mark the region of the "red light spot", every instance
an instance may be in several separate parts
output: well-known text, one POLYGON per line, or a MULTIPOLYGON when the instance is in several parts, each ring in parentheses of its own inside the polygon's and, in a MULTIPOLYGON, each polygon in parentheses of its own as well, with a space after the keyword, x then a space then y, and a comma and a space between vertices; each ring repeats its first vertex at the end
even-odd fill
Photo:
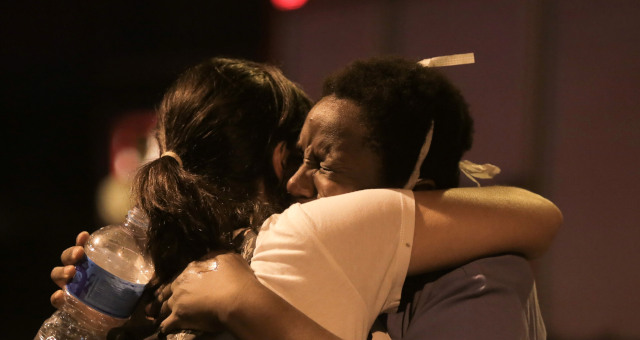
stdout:
POLYGON ((306 4, 307 0, 271 0, 272 5, 276 8, 280 10, 294 10, 299 8, 306 4))

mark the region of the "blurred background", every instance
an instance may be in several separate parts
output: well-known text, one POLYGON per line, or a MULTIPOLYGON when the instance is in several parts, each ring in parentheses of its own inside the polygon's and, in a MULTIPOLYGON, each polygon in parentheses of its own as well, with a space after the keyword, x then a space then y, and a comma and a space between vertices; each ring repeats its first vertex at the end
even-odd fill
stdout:
POLYGON ((132 170, 156 152, 148 137, 153 125, 153 111, 163 92, 183 69, 212 56, 238 57, 275 64, 317 100, 323 78, 354 59, 393 54, 417 60, 442 55, 475 52, 476 64, 443 69, 464 92, 476 122, 474 149, 465 157, 478 163, 491 162, 503 168, 494 183, 524 187, 551 199, 562 209, 566 221, 549 252, 534 263, 540 299, 550 339, 640 339, 640 230, 638 162, 640 137, 640 1, 634 0, 385 0, 211 1, 99 1, 5 1, 0 4, 0 40, 2 86, 0 104, 3 174, 0 195, 0 230, 2 266, 3 339, 30 339, 53 310, 48 298, 56 288, 48 277, 62 250, 72 245, 78 232, 123 220, 128 205, 127 186, 132 170))

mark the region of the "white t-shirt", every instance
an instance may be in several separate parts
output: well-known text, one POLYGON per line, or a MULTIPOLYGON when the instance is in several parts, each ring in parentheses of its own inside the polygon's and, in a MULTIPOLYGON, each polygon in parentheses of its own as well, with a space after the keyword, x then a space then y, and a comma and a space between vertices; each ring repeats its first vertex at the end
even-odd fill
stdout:
POLYGON ((406 190, 372 189, 317 200, 303 204, 295 204, 281 214, 273 216, 264 223, 259 233, 251 266, 258 278, 262 283, 305 314, 342 339, 365 339, 376 317, 382 312, 395 311, 398 305, 410 258, 415 222, 415 206, 413 192, 406 190))

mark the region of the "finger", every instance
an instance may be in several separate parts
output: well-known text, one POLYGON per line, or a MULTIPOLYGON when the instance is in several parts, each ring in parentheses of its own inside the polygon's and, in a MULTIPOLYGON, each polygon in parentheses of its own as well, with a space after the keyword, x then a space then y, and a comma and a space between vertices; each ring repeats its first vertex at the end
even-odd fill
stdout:
POLYGON ((157 288, 161 286, 161 283, 159 278, 154 274, 151 279, 148 283, 147 286, 151 289, 155 291, 157 288))
POLYGON ((66 248, 68 249, 64 250, 61 256, 61 262, 65 265, 74 265, 84 258, 85 253, 83 247, 77 246, 73 246, 75 247, 66 248))
POLYGON ((90 234, 86 231, 81 231, 76 238, 76 246, 78 246, 82 247, 86 244, 90 237, 90 234))
POLYGON ((159 318, 159 314, 160 310, 162 304, 156 300, 153 300, 148 303, 145 306, 144 310, 146 318, 150 320, 154 320, 158 318, 159 318))
POLYGON ((52 294, 50 299, 51 303, 56 309, 60 309, 63 305, 65 302, 64 292, 62 290, 58 290, 52 294))
POLYGON ((154 319, 159 318, 159 315, 162 304, 163 303, 161 289, 162 291, 163 286, 159 286, 153 293, 154 297, 149 300, 145 307, 145 313, 148 319, 154 319))
POLYGON ((163 286, 159 289, 160 293, 158 296, 158 300, 161 302, 168 300, 172 295, 172 287, 173 283, 169 284, 167 284, 163 286))
POLYGON ((155 303, 157 298, 156 293, 157 288, 153 287, 151 283, 148 283, 145 288, 140 298, 138 304, 142 305, 141 311, 148 320, 151 315, 151 311, 150 306, 155 303))
POLYGON ((51 278, 58 287, 63 288, 75 275, 76 270, 74 266, 69 265, 62 267, 63 266, 54 267, 51 273, 51 278))
POLYGON ((162 303, 161 306, 158 316, 159 319, 161 320, 167 318, 172 312, 169 302, 168 303, 168 300, 162 303))
POLYGON ((159 329, 161 333, 166 334, 167 334, 177 329, 182 329, 176 324, 178 323, 176 319, 173 315, 170 315, 160 323, 159 329))

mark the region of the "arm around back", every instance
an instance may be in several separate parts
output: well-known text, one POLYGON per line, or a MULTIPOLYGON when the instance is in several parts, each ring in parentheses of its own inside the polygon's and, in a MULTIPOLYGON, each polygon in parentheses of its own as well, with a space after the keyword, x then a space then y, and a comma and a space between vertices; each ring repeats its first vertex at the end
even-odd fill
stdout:
POLYGON ((503 253, 518 253, 530 259, 540 256, 548 249, 563 220, 560 210, 550 201, 536 194, 526 190, 512 187, 493 186, 480 188, 458 188, 441 191, 415 191, 416 213, 416 221, 409 274, 421 273, 459 265, 476 258, 503 253))

